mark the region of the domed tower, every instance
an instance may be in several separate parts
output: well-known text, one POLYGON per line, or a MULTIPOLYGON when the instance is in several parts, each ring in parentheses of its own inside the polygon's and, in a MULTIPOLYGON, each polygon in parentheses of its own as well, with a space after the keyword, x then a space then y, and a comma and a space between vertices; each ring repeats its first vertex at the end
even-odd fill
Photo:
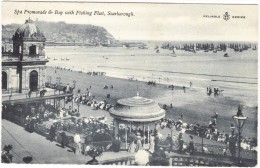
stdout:
POLYGON ((33 91, 31 92, 38 91, 44 84, 45 78, 46 64, 48 61, 45 57, 45 43, 46 39, 43 33, 39 27, 29 18, 27 21, 16 30, 12 38, 13 42, 13 52, 8 55, 2 55, 2 92, 4 93, 5 91, 10 92, 10 90, 21 93, 24 92, 33 91))
POLYGON ((20 60, 23 60, 23 58, 36 58, 43 57, 44 59, 45 53, 45 43, 46 39, 43 33, 39 28, 39 27, 35 25, 31 19, 29 18, 22 26, 18 28, 13 36, 12 41, 13 39, 13 55, 16 56, 20 56, 20 60))

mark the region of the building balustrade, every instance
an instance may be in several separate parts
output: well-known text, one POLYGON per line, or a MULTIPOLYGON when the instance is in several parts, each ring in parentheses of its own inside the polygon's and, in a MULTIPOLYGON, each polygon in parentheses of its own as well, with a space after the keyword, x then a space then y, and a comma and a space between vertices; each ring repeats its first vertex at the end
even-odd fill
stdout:
MULTIPOLYGON (((233 164, 232 162, 220 161, 214 158, 215 157, 208 158, 204 158, 193 156, 170 156, 169 158, 168 156, 169 166, 230 166, 233 164)), ((125 157, 117 159, 113 159, 101 161, 100 160, 99 164, 106 165, 128 165, 126 166, 136 165, 135 160, 133 156, 129 157, 125 157)), ((148 164, 149 166, 149 163, 148 164)))
MULTIPOLYGON (((223 156, 227 157, 231 157, 231 153, 230 153, 228 145, 221 146, 217 145, 212 145, 204 144, 203 147, 203 152, 202 149, 202 145, 197 143, 195 143, 195 148, 197 153, 203 153, 208 155, 223 156)), ((248 150, 241 149, 241 159, 254 160, 256 160, 257 156, 257 155, 256 151, 248 150)), ((237 150, 238 152, 238 148, 237 146, 237 150)))
POLYGON ((124 157, 117 159, 112 159, 99 162, 99 164, 104 165, 127 165, 125 166, 135 165, 135 159, 132 155, 131 157, 124 157))
MULTIPOLYGON (((232 157, 230 152, 229 150, 229 146, 225 144, 221 145, 215 145, 203 144, 195 143, 194 146, 195 146, 195 150, 196 154, 202 155, 206 155, 209 156, 209 155, 221 157, 227 157, 231 158, 232 157), (202 149, 203 147, 203 151, 202 149)), ((252 150, 247 150, 241 149, 241 154, 240 154, 241 159, 246 160, 250 160, 255 161, 257 158, 257 152, 252 150)), ((170 147, 166 145, 158 145, 165 150, 168 150, 169 148, 170 147)), ((184 145, 188 147, 189 144, 188 143, 184 143, 184 145)), ((238 157, 238 152, 236 154, 236 157, 238 157)), ((237 151, 238 151, 238 147, 237 148, 236 152, 237 151)))

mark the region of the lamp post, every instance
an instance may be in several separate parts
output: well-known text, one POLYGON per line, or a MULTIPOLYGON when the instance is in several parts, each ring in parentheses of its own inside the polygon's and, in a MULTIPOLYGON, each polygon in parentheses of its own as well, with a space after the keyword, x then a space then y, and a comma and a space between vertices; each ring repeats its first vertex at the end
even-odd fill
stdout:
POLYGON ((240 165, 240 158, 241 142, 241 131, 245 121, 248 118, 244 116, 242 112, 242 107, 243 106, 239 105, 237 115, 235 115, 232 117, 236 124, 238 129, 238 151, 239 149, 238 154, 238 161, 240 165))

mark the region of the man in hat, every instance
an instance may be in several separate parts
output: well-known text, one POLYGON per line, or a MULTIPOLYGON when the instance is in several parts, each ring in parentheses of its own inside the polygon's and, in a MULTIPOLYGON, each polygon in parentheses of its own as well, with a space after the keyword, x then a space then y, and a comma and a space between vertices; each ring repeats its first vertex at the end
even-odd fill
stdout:
POLYGON ((229 150, 233 159, 234 158, 236 157, 236 136, 235 135, 231 135, 229 142, 229 150))
POLYGON ((166 140, 169 144, 169 147, 168 152, 169 154, 172 149, 172 138, 170 133, 169 133, 166 139, 166 140))
POLYGON ((69 84, 67 84, 66 89, 66 93, 69 93, 70 92, 70 88, 69 84))
POLYGON ((55 139, 56 133, 56 127, 54 123, 52 126, 51 124, 49 135, 49 139, 51 142, 55 139))
POLYGON ((65 131, 61 132, 60 137, 61 135, 61 147, 64 148, 65 148, 68 142, 67 136, 65 132, 63 132, 65 131))
POLYGON ((188 152, 190 152, 190 154, 194 154, 195 148, 194 147, 194 143, 193 136, 190 135, 190 140, 189 145, 188 152))
POLYGON ((184 144, 182 132, 180 132, 178 136, 179 152, 180 151, 181 152, 183 148, 183 142, 184 144))
POLYGON ((235 131, 235 127, 232 122, 230 127, 231 131, 231 135, 234 135, 235 131))

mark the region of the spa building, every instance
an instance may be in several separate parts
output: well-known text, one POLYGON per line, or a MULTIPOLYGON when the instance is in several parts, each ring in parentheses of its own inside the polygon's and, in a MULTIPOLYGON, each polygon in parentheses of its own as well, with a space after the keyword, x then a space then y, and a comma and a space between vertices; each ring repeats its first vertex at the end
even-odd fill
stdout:
POLYGON ((29 18, 27 21, 16 30, 12 38, 13 44, 13 52, 8 51, 3 44, 2 49, 2 94, 11 92, 16 93, 23 93, 31 91, 33 92, 37 91, 44 86, 45 78, 46 64, 48 61, 45 57, 45 43, 46 39, 41 29, 29 18))

